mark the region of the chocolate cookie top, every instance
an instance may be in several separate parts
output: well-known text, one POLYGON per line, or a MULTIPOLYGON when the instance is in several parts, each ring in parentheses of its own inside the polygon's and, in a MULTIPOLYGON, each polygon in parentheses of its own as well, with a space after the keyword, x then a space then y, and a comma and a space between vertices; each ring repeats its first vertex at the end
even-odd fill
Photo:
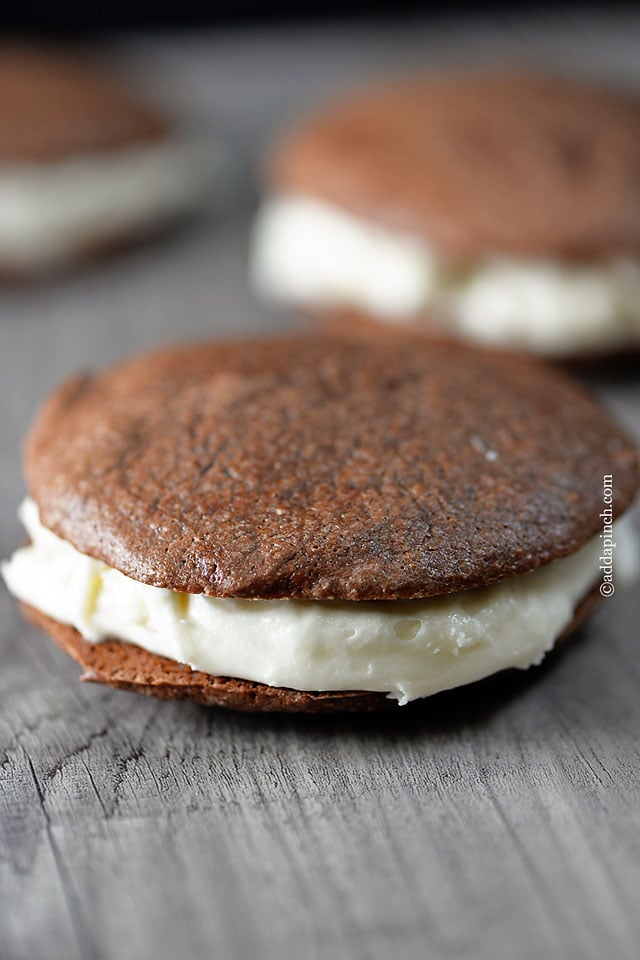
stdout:
POLYGON ((0 166, 51 161, 105 151, 149 141, 164 136, 166 132, 165 123, 150 109, 86 64, 50 50, 5 46, 0 48, 0 96, 2 103, 2 116, 0 122, 0 166))
POLYGON ((271 176, 276 190, 313 196, 390 227, 420 233, 441 252, 462 257, 497 251, 528 255, 586 257, 640 251, 640 97, 558 78, 514 73, 478 72, 413 77, 347 98, 292 132, 273 157, 271 176))
POLYGON ((183 591, 249 598, 335 598, 351 600, 428 597, 508 578, 575 551, 601 528, 603 474, 614 476, 616 516, 628 505, 639 484, 634 448, 593 400, 561 373, 518 358, 451 345, 414 342, 364 344, 321 338, 284 338, 182 346, 141 356, 98 375, 74 378, 47 401, 27 438, 26 477, 44 524, 82 551, 143 582, 183 591))

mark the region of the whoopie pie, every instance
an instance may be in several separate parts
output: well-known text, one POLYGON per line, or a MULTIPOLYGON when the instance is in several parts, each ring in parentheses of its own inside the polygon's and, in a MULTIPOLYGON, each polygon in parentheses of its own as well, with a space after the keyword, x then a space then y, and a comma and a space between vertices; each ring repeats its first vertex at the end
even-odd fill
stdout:
POLYGON ((558 358, 578 358, 608 355, 640 347, 640 96, 565 77, 484 69, 464 72, 429 73, 397 80, 347 96, 299 124, 275 148, 266 171, 266 196, 255 228, 252 273, 260 293, 298 306, 349 331, 354 322, 382 325, 397 332, 409 329, 558 358))
POLYGON ((129 360, 101 373, 71 378, 45 402, 26 440, 26 473, 29 495, 21 510, 29 541, 3 566, 5 581, 28 615, 84 667, 84 678, 164 698, 182 698, 241 709, 298 711, 367 710, 413 700, 511 668, 535 665, 585 614, 602 592, 603 477, 612 478, 616 577, 621 582, 634 571, 634 541, 624 514, 639 486, 635 447, 594 400, 562 373, 525 358, 451 344, 356 342, 338 338, 284 336, 170 347, 129 360))
POLYGON ((193 210, 208 190, 211 178, 209 150, 201 139, 179 131, 164 117, 91 65, 56 48, 27 47, 3 44, 0 53, 0 281, 20 281, 81 261, 140 238, 193 210))

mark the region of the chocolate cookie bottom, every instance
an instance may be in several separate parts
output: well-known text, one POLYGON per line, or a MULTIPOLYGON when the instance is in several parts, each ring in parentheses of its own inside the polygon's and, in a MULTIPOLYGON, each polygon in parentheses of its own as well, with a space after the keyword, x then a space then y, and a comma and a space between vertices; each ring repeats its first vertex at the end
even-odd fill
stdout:
MULTIPOLYGON (((173 699, 184 700, 246 712, 297 712, 313 714, 349 712, 373 712, 397 707, 398 703, 381 692, 349 691, 300 691, 282 687, 272 687, 262 683, 227 677, 216 677, 147 651, 130 643, 113 639, 95 643, 87 642, 75 628, 58 622, 25 603, 20 603, 22 612, 30 623, 45 632, 84 669, 82 680, 136 692, 163 700, 173 699)), ((576 608, 573 619, 558 639, 563 639, 575 630, 589 614, 600 597, 597 583, 576 608)))

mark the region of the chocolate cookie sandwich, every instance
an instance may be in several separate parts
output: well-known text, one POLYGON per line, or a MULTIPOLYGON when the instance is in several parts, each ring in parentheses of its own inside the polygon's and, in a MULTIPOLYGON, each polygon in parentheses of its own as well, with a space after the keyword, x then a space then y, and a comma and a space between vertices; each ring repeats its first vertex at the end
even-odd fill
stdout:
POLYGON ((557 358, 611 355, 640 344, 640 97, 575 81, 531 74, 481 71, 417 76, 347 97, 293 130, 273 153, 267 172, 268 192, 255 227, 252 270, 256 288, 263 294, 349 326, 349 313, 396 330, 407 328, 557 358))
POLYGON ((196 207, 210 183, 209 161, 202 142, 176 131, 166 119, 84 63, 50 50, 0 46, 0 96, 3 106, 0 121, 0 277, 6 280, 21 279, 59 267, 146 235, 196 207))
POLYGON ((509 668, 535 665, 581 618, 599 595, 604 476, 613 477, 617 583, 633 572, 633 539, 622 515, 638 489, 638 466, 633 445, 593 400, 563 375, 528 360, 447 344, 370 344, 320 338, 284 338, 182 346, 142 356, 100 374, 68 380, 45 404, 26 439, 26 473, 30 495, 20 511, 30 540, 2 568, 6 582, 29 616, 83 665, 86 679, 162 697, 177 697, 247 709, 318 711, 373 708, 414 700, 509 668))

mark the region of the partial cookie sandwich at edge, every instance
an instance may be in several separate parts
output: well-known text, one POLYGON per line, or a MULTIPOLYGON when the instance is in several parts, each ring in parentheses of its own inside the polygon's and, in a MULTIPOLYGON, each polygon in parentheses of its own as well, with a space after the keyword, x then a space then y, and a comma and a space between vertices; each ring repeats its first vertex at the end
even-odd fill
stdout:
MULTIPOLYGON (((351 309, 371 321, 399 331, 408 328, 560 358, 607 355, 640 346, 640 97, 584 82, 537 74, 480 70, 472 72, 432 73, 396 81, 344 98, 293 130, 275 150, 267 169, 267 193, 254 232, 252 270, 255 287, 265 296, 303 307, 322 317, 351 309)), ((348 313, 341 322, 349 329, 348 313)))
POLYGON ((212 186, 210 145, 199 135, 176 129, 167 119, 86 63, 53 49, 29 48, 5 44, 0 49, 0 91, 3 107, 0 129, 0 278, 10 282, 52 271, 146 236, 194 210, 212 186))
POLYGON ((26 605, 26 613, 85 667, 85 678, 162 697, 178 697, 246 709, 307 710, 373 709, 395 701, 401 704, 514 667, 537 664, 598 597, 603 475, 613 475, 617 582, 635 573, 635 540, 623 515, 638 489, 638 463, 632 443, 584 391, 558 372, 516 357, 451 345, 353 343, 338 339, 282 337, 170 348, 129 360, 102 373, 68 380, 44 405, 26 440, 26 472, 30 497, 20 510, 30 541, 2 567, 9 590, 26 605))

